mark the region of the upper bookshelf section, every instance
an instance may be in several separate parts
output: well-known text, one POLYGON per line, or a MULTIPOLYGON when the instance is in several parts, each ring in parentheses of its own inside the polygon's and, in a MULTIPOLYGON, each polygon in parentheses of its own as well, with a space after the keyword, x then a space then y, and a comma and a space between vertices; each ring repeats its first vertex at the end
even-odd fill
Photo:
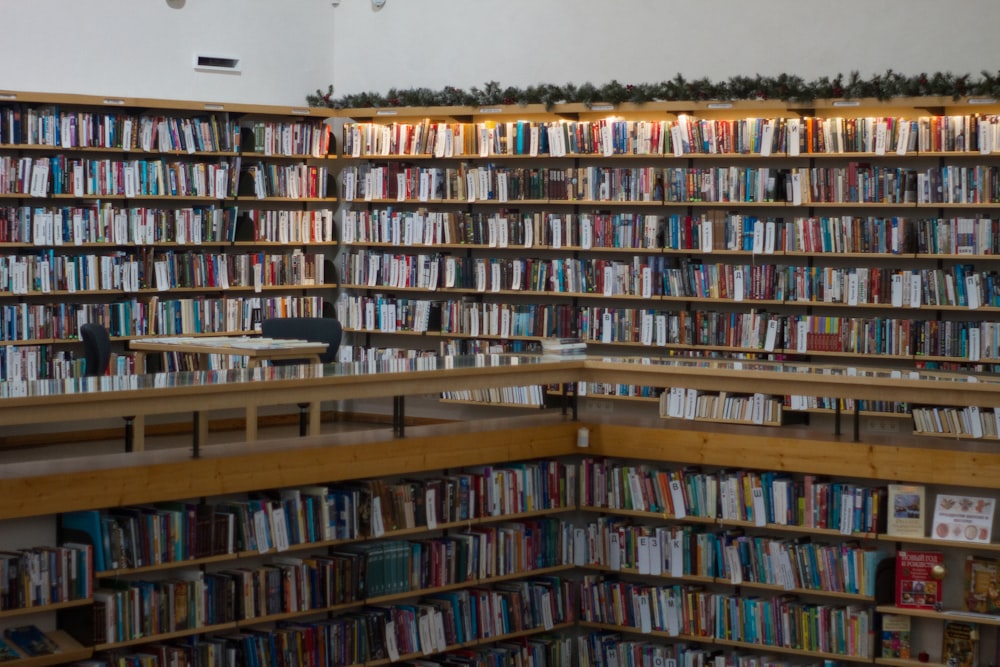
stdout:
POLYGON ((341 110, 340 114, 357 121, 344 127, 343 155, 353 157, 457 158, 564 157, 788 157, 826 155, 853 156, 898 156, 960 154, 990 154, 1000 151, 1000 133, 996 132, 998 101, 985 98, 908 98, 881 102, 877 100, 818 100, 808 104, 772 102, 727 102, 623 104, 557 105, 549 110, 539 105, 482 107, 420 107, 341 110))

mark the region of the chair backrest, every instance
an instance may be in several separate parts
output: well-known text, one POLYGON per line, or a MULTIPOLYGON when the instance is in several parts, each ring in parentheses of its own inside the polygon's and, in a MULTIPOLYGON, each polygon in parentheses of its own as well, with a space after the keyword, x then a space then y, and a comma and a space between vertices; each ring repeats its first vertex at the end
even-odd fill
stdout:
MULTIPOLYGON (((340 322, 331 318, 273 318, 262 321, 261 332, 265 338, 288 339, 296 339, 327 343, 328 347, 326 352, 320 356, 321 363, 330 363, 336 360, 336 356, 342 337, 342 328, 340 322)), ((283 364, 298 363, 292 360, 283 364)), ((282 365, 278 361, 275 365, 282 365)))
POLYGON ((104 326, 94 323, 85 323, 80 328, 80 333, 84 348, 86 366, 85 371, 86 376, 100 376, 106 372, 111 359, 111 345, 109 333, 104 326))

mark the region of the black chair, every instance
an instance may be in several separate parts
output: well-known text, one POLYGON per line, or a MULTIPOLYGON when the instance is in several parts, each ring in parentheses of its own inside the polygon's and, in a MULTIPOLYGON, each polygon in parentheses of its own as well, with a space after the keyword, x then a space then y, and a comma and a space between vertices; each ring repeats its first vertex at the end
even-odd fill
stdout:
MULTIPOLYGON (((264 320, 261 325, 262 336, 266 338, 283 339, 295 339, 329 344, 326 352, 320 355, 320 361, 325 364, 335 361, 342 337, 342 327, 338 320, 330 318, 320 318, 273 318, 264 320)), ((304 437, 307 433, 309 403, 298 403, 299 411, 299 434, 304 437)), ((292 359, 271 362, 275 365, 291 365, 305 361, 292 359)))
POLYGON ((99 324, 93 323, 87 323, 80 326, 80 335, 84 346, 85 362, 85 375, 91 377, 104 375, 107 371, 111 356, 111 345, 109 333, 106 328, 99 324))
MULTIPOLYGON (((107 371, 111 357, 111 344, 109 332, 104 326, 96 323, 87 323, 80 326, 80 336, 84 347, 85 365, 85 375, 89 377, 103 376, 107 371)), ((132 452, 134 443, 134 416, 123 417, 125 424, 125 452, 132 452)))

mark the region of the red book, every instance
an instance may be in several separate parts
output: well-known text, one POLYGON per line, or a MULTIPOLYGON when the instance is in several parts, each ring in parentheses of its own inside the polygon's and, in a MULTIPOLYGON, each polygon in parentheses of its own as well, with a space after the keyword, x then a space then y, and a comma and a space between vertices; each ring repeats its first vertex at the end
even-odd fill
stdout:
POLYGON ((935 566, 943 566, 943 553, 934 551, 898 551, 896 557, 896 606, 917 609, 933 609, 941 604, 942 597, 942 579, 935 577, 935 566))

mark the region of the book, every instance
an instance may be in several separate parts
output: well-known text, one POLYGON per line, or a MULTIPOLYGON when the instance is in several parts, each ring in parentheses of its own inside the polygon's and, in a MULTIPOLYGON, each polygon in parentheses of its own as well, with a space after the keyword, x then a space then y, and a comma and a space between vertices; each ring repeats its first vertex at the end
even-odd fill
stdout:
POLYGON ((889 511, 887 521, 887 533, 891 536, 925 537, 925 487, 921 485, 888 484, 888 495, 889 511))
POLYGON ((1000 561, 993 559, 974 556, 969 556, 966 561, 965 576, 965 596, 963 602, 965 611, 987 614, 1000 614, 1000 561))
POLYGON ((24 625, 5 629, 4 634, 5 638, 15 645, 23 653, 30 657, 54 654, 60 652, 59 646, 35 625, 24 625))
POLYGON ((898 551, 896 555, 896 606, 914 609, 933 609, 941 603, 943 583, 943 553, 934 551, 898 551))
POLYGON ((996 500, 987 498, 946 494, 939 494, 935 501, 932 538, 954 540, 978 543, 990 543, 996 500))
POLYGON ((942 662, 948 667, 973 667, 976 660, 976 645, 978 638, 978 632, 975 625, 967 622, 950 621, 945 623, 943 630, 942 649, 942 662))
POLYGON ((881 657, 886 658, 909 659, 911 655, 911 643, 910 639, 911 627, 911 620, 909 616, 894 614, 885 614, 882 618, 882 626, 881 657))
POLYGON ((22 657, 14 647, 10 644, 1 639, 0 640, 0 662, 3 662, 22 659, 22 657))

